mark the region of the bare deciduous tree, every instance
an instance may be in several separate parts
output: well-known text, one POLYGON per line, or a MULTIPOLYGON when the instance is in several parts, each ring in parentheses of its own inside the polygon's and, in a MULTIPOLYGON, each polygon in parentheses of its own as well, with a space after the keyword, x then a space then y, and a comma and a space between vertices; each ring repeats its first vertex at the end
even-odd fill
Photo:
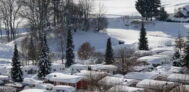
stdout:
POLYGON ((95 31, 99 32, 101 30, 105 30, 103 29, 107 28, 108 24, 107 18, 105 16, 105 9, 103 5, 101 4, 100 3, 97 11, 97 15, 96 13, 94 16, 93 24, 95 31))
POLYGON ((118 72, 123 74, 127 74, 126 73, 133 70, 133 67, 137 65, 137 60, 138 56, 137 58, 138 55, 135 54, 134 50, 126 48, 121 48, 118 53, 118 58, 116 63, 115 63, 118 67, 118 72))
POLYGON ((13 40, 11 39, 15 39, 16 35, 16 31, 21 21, 19 21, 19 12, 21 7, 20 0, 0 0, 0 11, 2 15, 3 23, 4 24, 7 35, 8 41, 13 40))

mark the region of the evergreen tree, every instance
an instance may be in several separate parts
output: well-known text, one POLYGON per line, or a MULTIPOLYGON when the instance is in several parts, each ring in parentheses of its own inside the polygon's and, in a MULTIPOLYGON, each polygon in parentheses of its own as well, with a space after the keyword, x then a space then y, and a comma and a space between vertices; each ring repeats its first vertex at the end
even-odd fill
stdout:
POLYGON ((135 6, 137 10, 141 15, 143 17, 147 19, 149 14, 148 15, 148 10, 149 8, 145 6, 147 6, 146 3, 147 5, 146 1, 148 0, 137 0, 135 6))
POLYGON ((150 0, 151 4, 150 3, 151 9, 150 7, 151 11, 151 17, 154 17, 158 15, 160 10, 161 5, 161 1, 159 0, 150 0))
POLYGON ((161 7, 158 15, 160 15, 156 18, 161 21, 166 21, 169 15, 167 13, 164 8, 165 7, 161 7))
POLYGON ((67 40, 66 53, 66 64, 65 65, 66 67, 70 67, 74 62, 74 53, 73 52, 74 48, 73 41, 72 34, 71 30, 68 30, 67 36, 67 40))
POLYGON ((19 54, 17 49, 17 45, 15 43, 14 54, 12 60, 12 64, 11 73, 11 77, 14 82, 22 82, 23 80, 23 74, 21 69, 21 65, 19 59, 19 54))
POLYGON ((106 51, 105 56, 105 60, 106 64, 112 64, 114 62, 113 51, 111 42, 111 38, 110 37, 107 41, 106 51))
POLYGON ((188 37, 188 41, 186 43, 184 53, 185 51, 184 61, 183 59, 184 63, 184 67, 185 65, 188 69, 189 67, 189 34, 188 37))
POLYGON ((42 37, 44 39, 40 39, 42 40, 40 44, 41 46, 39 58, 39 60, 38 63, 39 61, 38 66, 39 67, 38 76, 41 80, 42 79, 51 72, 51 62, 49 56, 49 49, 47 43, 46 36, 42 37))
POLYGON ((135 5, 136 8, 139 13, 140 13, 142 17, 146 18, 146 20, 149 18, 153 19, 151 18, 157 15, 159 11, 159 7, 161 6, 160 3, 161 5, 160 0, 137 0, 136 4, 135 5))
POLYGON ((144 23, 142 22, 141 32, 140 33, 139 46, 139 50, 149 50, 148 45, 148 43, 146 35, 146 30, 144 26, 144 23))

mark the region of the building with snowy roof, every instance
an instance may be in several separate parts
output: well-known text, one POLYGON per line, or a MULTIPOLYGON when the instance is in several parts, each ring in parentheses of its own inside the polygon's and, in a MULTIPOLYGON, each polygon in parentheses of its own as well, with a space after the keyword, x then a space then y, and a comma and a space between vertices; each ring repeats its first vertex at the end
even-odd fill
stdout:
POLYGON ((189 84, 189 75, 187 74, 170 74, 167 79, 169 81, 182 83, 189 84))
POLYGON ((76 88, 77 89, 79 89, 86 88, 87 84, 86 85, 85 81, 83 81, 84 78, 82 76, 72 75, 61 73, 52 73, 46 76, 46 81, 44 82, 49 83, 51 83, 55 85, 63 85, 72 86, 76 88))
POLYGON ((75 64, 71 66, 72 72, 75 73, 79 72, 83 70, 88 70, 89 68, 94 71, 105 72, 113 74, 116 70, 117 72, 117 66, 113 65, 105 65, 101 64, 91 65, 85 65, 79 64, 75 64))
POLYGON ((178 84, 178 83, 163 81, 154 80, 148 79, 144 79, 146 80, 143 80, 138 83, 137 83, 136 87, 149 89, 160 90, 166 90, 164 89, 169 90, 170 90, 179 85, 178 84))
POLYGON ((137 82, 138 82, 138 80, 130 79, 121 78, 115 77, 107 76, 105 77, 98 82, 100 85, 112 87, 112 86, 121 85, 125 85, 129 86, 137 82))
POLYGON ((108 92, 144 92, 143 89, 143 88, 130 87, 123 85, 116 85, 118 86, 114 86, 107 91, 108 92))

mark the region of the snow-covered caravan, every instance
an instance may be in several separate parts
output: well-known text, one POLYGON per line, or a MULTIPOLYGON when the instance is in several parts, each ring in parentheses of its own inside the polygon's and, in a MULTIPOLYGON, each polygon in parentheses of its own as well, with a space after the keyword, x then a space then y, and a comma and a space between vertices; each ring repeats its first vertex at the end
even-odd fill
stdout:
POLYGON ((0 75, 0 85, 6 83, 10 82, 9 81, 9 77, 4 75, 0 75))
POLYGON ((19 92, 46 92, 46 90, 40 89, 26 89, 22 91, 19 92))
POLYGON ((39 81, 32 78, 24 78, 23 83, 25 86, 33 87, 37 85, 38 84, 44 83, 41 81, 39 81))
POLYGON ((138 82, 138 80, 130 79, 120 78, 108 76, 105 77, 98 82, 100 84, 104 86, 105 86, 109 87, 107 86, 111 87, 117 85, 125 85, 129 86, 133 84, 138 82))
POLYGON ((98 64, 96 65, 90 65, 91 69, 96 71, 105 72, 112 74, 116 71, 117 71, 117 66, 113 65, 106 65, 98 64))
POLYGON ((73 73, 75 73, 79 72, 83 70, 88 70, 89 68, 94 71, 106 72, 109 73, 113 74, 117 69, 118 68, 114 65, 105 65, 101 64, 93 65, 85 65, 79 64, 75 64, 71 66, 71 69, 73 73))
POLYGON ((21 83, 8 83, 6 84, 5 85, 5 86, 15 88, 16 90, 16 92, 17 92, 21 91, 24 87, 25 86, 21 83))
POLYGON ((16 92, 16 88, 12 87, 2 86, 0 86, 0 92, 16 92))
POLYGON ((167 79, 168 80, 170 81, 182 83, 189 84, 189 75, 185 74, 170 74, 167 79))
POLYGON ((114 86, 107 91, 108 92, 144 92, 143 89, 143 88, 130 87, 122 85, 116 85, 118 86, 114 86))
POLYGON ((178 84, 173 82, 162 81, 154 80, 146 79, 141 81, 140 81, 136 86, 140 88, 144 88, 158 90, 170 90, 175 87, 179 85, 178 84))
POLYGON ((189 85, 182 85, 178 86, 171 90, 171 92, 189 92, 189 85))
POLYGON ((74 87, 70 86, 60 85, 56 85, 58 86, 53 87, 53 92, 76 92, 76 89, 74 87))
POLYGON ((92 71, 83 70, 79 73, 77 73, 74 75, 81 76, 85 79, 84 80, 89 82, 93 80, 94 80, 98 81, 107 76, 108 76, 108 73, 104 72, 92 71))
POLYGON ((154 72, 131 72, 125 75, 126 80, 127 79, 134 79, 138 80, 149 79, 154 79, 158 77, 160 75, 158 73, 154 72))
POLYGON ((66 85, 75 87, 77 89, 81 89, 86 88, 87 85, 85 81, 83 81, 83 77, 82 76, 72 75, 60 73, 52 73, 46 76, 46 81, 44 82, 49 83, 51 83, 55 85, 66 85))

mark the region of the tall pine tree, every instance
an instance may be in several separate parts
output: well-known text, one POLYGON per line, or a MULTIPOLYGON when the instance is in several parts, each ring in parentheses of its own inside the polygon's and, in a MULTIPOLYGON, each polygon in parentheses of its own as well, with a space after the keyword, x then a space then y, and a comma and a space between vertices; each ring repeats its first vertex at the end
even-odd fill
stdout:
POLYGON ((65 66, 68 67, 70 67, 74 62, 74 53, 73 52, 74 48, 73 41, 72 34, 71 30, 68 30, 67 36, 67 40, 66 51, 66 62, 65 66))
POLYGON ((189 33, 188 36, 188 41, 186 43, 184 53, 185 51, 184 61, 183 59, 184 63, 184 67, 185 65, 188 69, 189 67, 189 33))
POLYGON ((142 25, 141 29, 139 41, 139 50, 149 50, 148 45, 148 43, 146 35, 146 30, 144 26, 144 22, 142 22, 142 23, 141 27, 142 25))
POLYGON ((108 38, 107 43, 105 56, 105 60, 106 64, 112 64, 114 61, 113 49, 112 48, 111 38, 108 38))
POLYGON ((19 54, 17 49, 17 45, 15 43, 14 54, 12 60, 12 64, 11 73, 11 77, 14 82, 22 82, 23 80, 23 74, 21 69, 21 65, 19 59, 19 54))
POLYGON ((45 34, 42 38, 44 39, 41 39, 41 44, 40 42, 41 47, 40 52, 38 63, 39 70, 38 73, 38 78, 41 79, 42 79, 51 72, 51 62, 49 56, 49 49, 47 43, 46 37, 45 34))

